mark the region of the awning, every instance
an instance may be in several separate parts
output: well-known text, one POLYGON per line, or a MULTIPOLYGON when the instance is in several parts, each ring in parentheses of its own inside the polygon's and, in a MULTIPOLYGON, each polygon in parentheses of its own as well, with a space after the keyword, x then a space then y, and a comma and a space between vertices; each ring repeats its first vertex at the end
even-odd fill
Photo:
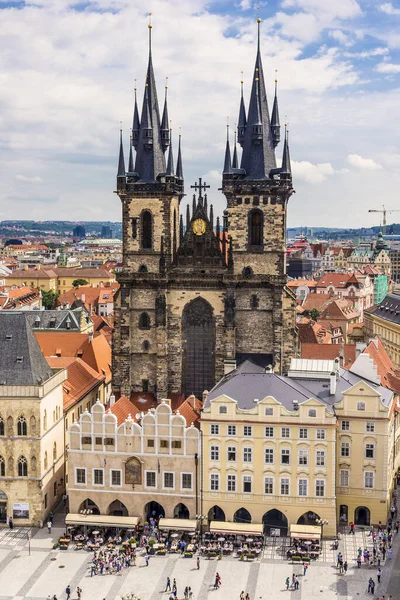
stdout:
POLYGON ((299 525, 292 524, 290 527, 290 538, 311 539, 321 539, 321 527, 312 525, 299 525))
POLYGON ((104 515, 96 515, 92 514, 88 515, 80 514, 75 514, 69 513, 66 517, 65 521, 66 525, 84 525, 94 527, 108 527, 129 528, 134 528, 139 522, 139 517, 104 515))
POLYGON ((184 519, 172 519, 160 518, 158 525, 159 530, 167 530, 188 531, 196 531, 196 520, 184 519))
POLYGON ((251 535, 263 535, 263 524, 236 523, 229 522, 215 521, 210 522, 210 532, 215 533, 227 534, 244 535, 250 536, 251 535))

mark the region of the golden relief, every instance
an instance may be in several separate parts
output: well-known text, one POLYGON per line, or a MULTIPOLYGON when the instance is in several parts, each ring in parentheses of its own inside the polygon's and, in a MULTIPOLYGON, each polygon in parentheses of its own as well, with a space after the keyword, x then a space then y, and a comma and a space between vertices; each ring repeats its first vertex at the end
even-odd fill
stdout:
POLYGON ((193 231, 195 235, 200 236, 204 234, 206 230, 206 223, 203 219, 199 218, 194 221, 192 225, 193 231))

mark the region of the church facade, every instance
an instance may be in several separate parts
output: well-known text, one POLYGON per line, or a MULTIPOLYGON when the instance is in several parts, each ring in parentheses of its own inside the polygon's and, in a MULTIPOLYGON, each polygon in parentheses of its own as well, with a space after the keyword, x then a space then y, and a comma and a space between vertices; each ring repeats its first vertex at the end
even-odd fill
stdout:
POLYGON ((206 390, 210 390, 223 375, 245 359, 251 358, 263 366, 273 365, 275 372, 286 373, 295 345, 294 295, 286 288, 286 220, 288 200, 293 192, 288 137, 285 129, 282 165, 277 168, 275 149, 280 140, 280 129, 276 86, 272 114, 269 110, 260 49, 260 20, 258 26, 258 45, 249 105, 246 111, 242 85, 240 102, 237 141, 242 148, 240 165, 235 133, 235 143, 232 149, 228 131, 222 180, 222 190, 227 202, 222 219, 214 217, 213 206, 207 202, 207 185, 200 180, 194 185, 193 201, 183 209, 184 183, 180 136, 175 166, 168 112, 167 88, 162 115, 159 110, 151 50, 151 24, 149 28, 150 51, 142 109, 139 117, 136 94, 128 165, 126 169, 121 135, 116 191, 122 202, 123 232, 123 264, 116 278, 121 286, 115 305, 115 325, 113 343, 113 388, 115 393, 130 396, 132 392, 152 392, 160 400, 176 393, 201 395, 206 390))

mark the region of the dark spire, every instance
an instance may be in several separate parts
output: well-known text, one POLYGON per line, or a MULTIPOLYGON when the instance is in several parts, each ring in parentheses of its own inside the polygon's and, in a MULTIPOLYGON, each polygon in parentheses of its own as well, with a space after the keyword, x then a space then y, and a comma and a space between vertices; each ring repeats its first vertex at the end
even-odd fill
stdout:
POLYGON ((168 77, 166 78, 165 93, 165 98, 164 107, 161 125, 161 142, 164 153, 166 151, 170 143, 170 131, 169 126, 168 107, 167 103, 168 77))
POLYGON ((186 209, 186 230, 188 230, 190 226, 190 209, 189 204, 187 204, 186 209))
POLYGON ((213 206, 211 203, 210 208, 210 212, 209 221, 210 219, 211 228, 213 231, 214 225, 214 219, 213 210, 213 206))
POLYGON ((159 270, 161 275, 164 275, 165 273, 166 264, 164 252, 164 236, 161 236, 160 247, 160 249, 159 270))
POLYGON ((197 195, 193 194, 192 203, 192 217, 193 219, 196 209, 196 196, 197 195))
POLYGON ((134 110, 132 130, 132 145, 136 148, 138 144, 139 139, 140 127, 139 115, 137 103, 137 98, 136 79, 135 81, 134 94, 135 98, 134 105, 134 110))
POLYGON ((168 158, 168 162, 167 166, 166 175, 170 176, 174 176, 174 162, 173 157, 172 138, 172 130, 170 130, 170 136, 171 142, 169 150, 168 158))
POLYGON ((183 218, 182 214, 180 215, 179 230, 179 241, 181 245, 184 235, 183 218))
POLYGON ((275 93, 273 106, 271 118, 271 128, 272 136, 274 147, 276 147, 280 141, 280 125, 278 105, 277 92, 277 79, 275 79, 275 93))
POLYGON ((152 24, 149 22, 149 54, 145 88, 137 149, 135 169, 139 177, 139 181, 148 182, 155 182, 157 177, 161 173, 165 173, 165 161, 163 148, 161 140, 159 105, 158 104, 157 93, 152 58, 151 38, 152 28, 152 24))
POLYGON ((132 134, 131 132, 130 139, 130 148, 129 155, 128 172, 131 173, 134 171, 133 156, 132 148, 133 140, 132 134))
POLYGON ((220 242, 220 220, 219 216, 217 216, 216 221, 216 235, 219 242, 220 242))
POLYGON ((208 203, 207 194, 205 194, 204 197, 204 209, 207 214, 208 211, 208 203))
POLYGON ((232 172, 231 154, 230 150, 229 133, 229 125, 227 125, 227 138, 226 145, 225 158, 224 163, 223 174, 231 174, 232 172))
POLYGON ((236 136, 237 134, 235 129, 234 136, 234 147, 232 163, 232 167, 233 169, 237 169, 239 168, 237 152, 237 145, 236 136))
POLYGON ((250 99, 246 130, 243 143, 243 151, 241 163, 241 168, 245 170, 247 179, 256 180, 269 178, 270 171, 276 168, 276 161, 270 123, 270 119, 262 63, 260 47, 260 27, 261 19, 258 18, 258 46, 252 87, 250 99))
POLYGON ((246 113, 243 94, 243 80, 241 80, 241 95, 239 115, 238 126, 238 143, 243 147, 245 136, 246 126, 247 124, 246 113))
POLYGON ((291 174, 291 164, 289 146, 289 132, 287 128, 287 124, 285 124, 285 135, 283 151, 282 160, 282 173, 286 173, 291 174))
POLYGON ((125 168, 125 164, 123 147, 122 138, 122 127, 120 130, 120 142, 119 155, 118 168, 117 177, 125 177, 126 173, 125 168))
POLYGON ((182 165, 181 146, 181 134, 179 134, 178 153, 177 163, 176 176, 179 179, 183 180, 183 170, 182 165))

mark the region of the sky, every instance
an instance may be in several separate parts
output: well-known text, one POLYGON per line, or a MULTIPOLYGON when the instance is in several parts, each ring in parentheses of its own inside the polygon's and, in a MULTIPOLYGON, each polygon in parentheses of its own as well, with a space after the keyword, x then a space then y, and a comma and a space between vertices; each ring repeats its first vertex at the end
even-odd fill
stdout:
MULTIPOLYGON (((127 154, 135 81, 141 106, 148 53, 148 11, 152 13, 153 58, 160 105, 168 76, 169 113, 175 148, 181 127, 186 194, 191 197, 190 185, 200 176, 210 184, 209 197, 217 214, 223 211, 226 202, 220 190, 228 117, 232 134, 238 117, 241 80, 243 76, 246 103, 248 99, 256 52, 257 16, 261 17, 261 44, 265 79, 271 108, 275 79, 277 75, 281 124, 288 121, 295 193, 289 201, 288 226, 354 227, 380 225, 381 215, 368 213, 369 208, 399 208, 400 166, 400 0, 392 2, 365 0, 271 0, 254 5, 251 0, 84 0, 72 3, 67 0, 0 0, 0 219, 121 220, 121 203, 115 191, 120 121, 127 154)), ((388 222, 400 222, 400 214, 388 214, 388 222)), ((276 150, 280 162, 282 142, 276 150)), ((186 199, 180 204, 185 214, 186 199)))

